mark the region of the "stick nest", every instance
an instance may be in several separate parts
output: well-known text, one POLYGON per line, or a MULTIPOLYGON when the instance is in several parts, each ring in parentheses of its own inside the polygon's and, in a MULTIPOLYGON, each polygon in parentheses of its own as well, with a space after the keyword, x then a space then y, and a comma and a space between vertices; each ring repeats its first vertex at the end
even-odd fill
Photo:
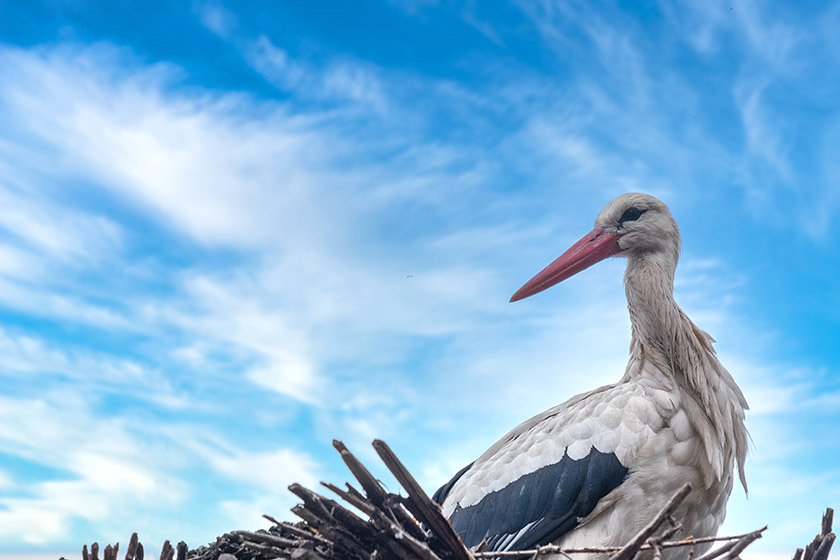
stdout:
MULTIPOLYGON (((348 483, 343 489, 328 483, 321 484, 356 511, 296 483, 288 488, 303 501, 291 510, 302 520, 296 523, 282 522, 265 515, 274 525, 268 530, 230 532, 217 538, 216 542, 192 550, 182 541, 175 548, 166 540, 159 560, 395 560, 460 560, 538 558, 547 554, 560 554, 570 559, 576 556, 614 560, 634 560, 641 551, 651 551, 645 558, 660 560, 665 550, 677 547, 691 547, 689 558, 696 560, 737 560, 745 549, 762 535, 767 526, 747 534, 725 537, 687 538, 675 540, 682 527, 672 513, 691 490, 687 484, 679 490, 652 521, 623 547, 605 547, 565 549, 549 545, 530 550, 497 552, 483 551, 481 544, 473 550, 467 549, 442 513, 388 446, 382 440, 375 440, 372 446, 405 491, 405 496, 388 492, 358 459, 339 441, 332 442, 358 483, 360 490, 348 483), (718 547, 695 559, 693 550, 698 545, 719 541, 718 547)), ((812 543, 794 553, 792 560, 827 560, 836 535, 832 532, 833 510, 829 508, 823 516, 821 530, 812 543)), ((124 560, 144 560, 144 549, 134 532, 125 553, 124 560)), ((82 560, 99 560, 99 545, 83 546, 82 560)), ((119 544, 103 549, 103 560, 118 560, 119 544)))

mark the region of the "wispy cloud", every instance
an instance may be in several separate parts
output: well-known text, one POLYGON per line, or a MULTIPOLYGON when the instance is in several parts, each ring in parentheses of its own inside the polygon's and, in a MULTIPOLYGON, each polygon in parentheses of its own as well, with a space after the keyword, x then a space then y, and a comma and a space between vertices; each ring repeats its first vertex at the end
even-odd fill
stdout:
MULTIPOLYGON (((39 469, 51 469, 55 474, 45 481, 28 474, 4 473, 4 480, 15 485, 15 494, 0 498, 3 539, 17 539, 35 545, 65 541, 70 536, 79 537, 80 522, 93 522, 97 528, 93 538, 114 541, 124 539, 126 532, 137 530, 138 510, 175 522, 180 508, 197 493, 207 495, 220 502, 229 500, 230 492, 213 492, 211 484, 235 488, 233 482, 245 485, 253 509, 261 504, 267 508, 262 513, 287 510, 294 501, 284 490, 288 484, 297 481, 313 485, 319 469, 316 461, 304 453, 276 446, 269 452, 249 451, 195 425, 186 430, 157 422, 104 414, 99 403, 102 396, 92 392, 86 400, 81 392, 64 390, 45 394, 39 400, 2 398, 2 415, 0 419, 0 452, 22 458, 39 469), (195 473, 200 464, 208 465, 210 472, 197 479, 195 473), (272 503, 256 500, 256 496, 276 498, 272 503), (204 488, 197 488, 197 480, 203 480, 204 488)), ((144 527, 148 541, 154 542, 173 537, 162 527, 144 527)), ((207 521, 221 530, 235 521, 220 513, 207 521)), ((203 534, 189 523, 178 522, 183 531, 193 538, 203 534)))
POLYGON ((256 71, 281 90, 294 93, 310 100, 333 100, 355 102, 362 104, 365 109, 383 113, 387 112, 388 103, 380 80, 371 68, 366 68, 360 61, 335 61, 325 68, 317 68, 293 59, 288 52, 274 45, 268 37, 260 36, 245 49, 246 58, 256 71))
POLYGON ((193 6, 198 16, 201 23, 208 29, 222 38, 227 39, 231 37, 237 30, 238 24, 236 16, 229 10, 218 0, 203 0, 194 2, 193 6))
MULTIPOLYGON (((789 158, 790 146, 785 146, 783 132, 779 130, 778 121, 781 117, 767 114, 768 109, 761 99, 767 84, 743 84, 735 93, 741 113, 746 136, 748 153, 756 157, 761 163, 770 167, 778 178, 783 184, 790 185, 793 179, 789 158)), ((762 196, 757 191, 756 196, 762 196)))
MULTIPOLYGON (((60 259, 71 262, 75 261, 98 260, 104 256, 119 249, 122 242, 120 227, 106 217, 69 211, 43 196, 30 191, 25 193, 0 186, 0 225, 8 237, 54 259, 60 259)), ((12 180, 23 178, 11 172, 12 180)), ((12 153, 5 156, 19 155, 12 153)))
POLYGON ((16 495, 0 498, 4 508, 0 513, 4 539, 16 538, 34 544, 57 541, 69 535, 78 519, 92 520, 102 524, 103 532, 110 533, 114 527, 129 521, 130 510, 119 507, 120 503, 133 503, 153 507, 158 495, 165 495, 176 501, 184 489, 166 471, 147 457, 135 436, 129 434, 123 421, 105 422, 93 416, 89 407, 76 395, 52 393, 38 400, 2 398, 0 448, 4 453, 16 455, 36 464, 45 465, 57 470, 59 478, 54 480, 20 482, 16 495))

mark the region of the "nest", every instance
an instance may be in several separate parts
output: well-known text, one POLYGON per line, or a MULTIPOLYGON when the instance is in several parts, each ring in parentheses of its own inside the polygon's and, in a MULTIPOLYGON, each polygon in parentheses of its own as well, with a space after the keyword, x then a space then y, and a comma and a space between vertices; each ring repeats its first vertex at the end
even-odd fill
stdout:
MULTIPOLYGON (((191 550, 182 540, 175 548, 166 540, 159 560, 417 560, 460 560, 537 558, 546 554, 561 554, 567 557, 596 554, 610 560, 633 560, 642 551, 652 551, 648 558, 660 560, 665 549, 691 546, 690 558, 694 558, 693 547, 715 541, 720 545, 694 560, 736 560, 749 545, 761 537, 767 526, 742 536, 672 539, 681 529, 681 523, 671 514, 691 490, 688 485, 683 486, 650 523, 622 547, 599 547, 571 549, 549 545, 521 551, 483 551, 481 544, 472 551, 466 548, 445 517, 385 442, 376 439, 372 445, 405 492, 405 496, 388 492, 358 459, 339 441, 332 442, 361 488, 348 484, 343 489, 328 483, 321 484, 361 515, 336 501, 297 484, 288 487, 303 502, 291 509, 302 521, 295 523, 278 521, 266 515, 273 525, 269 530, 234 531, 218 537, 214 543, 191 550)), ((833 510, 828 508, 823 516, 821 530, 812 543, 794 553, 793 560, 827 560, 836 535, 832 532, 833 510)), ((144 560, 144 549, 134 532, 124 555, 124 560, 144 560)), ((99 545, 95 543, 82 549, 82 560, 99 560, 99 545)), ((103 560, 118 560, 119 544, 103 549, 103 560)))

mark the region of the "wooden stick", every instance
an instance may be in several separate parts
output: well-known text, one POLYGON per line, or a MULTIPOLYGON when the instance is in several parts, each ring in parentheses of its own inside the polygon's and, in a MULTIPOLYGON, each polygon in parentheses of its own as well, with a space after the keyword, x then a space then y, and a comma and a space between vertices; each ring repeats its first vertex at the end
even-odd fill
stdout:
POLYGON ((666 505, 647 526, 646 526, 629 542, 615 554, 609 560, 631 560, 638 552, 644 543, 657 531, 659 527, 674 511, 690 492, 692 487, 686 482, 669 501, 666 505))
POLYGON ((408 494, 416 509, 413 513, 445 544, 455 560, 472 560, 471 555, 464 545, 460 538, 442 514, 438 505, 433 502, 418 483, 385 442, 381 440, 374 440, 373 446, 385 464, 408 494))
POLYGON ((174 560, 174 554, 175 552, 169 540, 165 540, 162 549, 159 559, 162 560, 174 560))
POLYGON ((289 547, 297 546, 299 543, 291 539, 287 539, 268 533, 258 533, 247 531, 235 531, 230 533, 231 534, 240 536, 243 540, 274 545, 278 547, 284 546, 289 547))
POLYGON ((805 549, 803 554, 799 548, 794 557, 797 560, 827 560, 830 551, 835 539, 835 535, 832 531, 833 518, 834 510, 828 507, 822 519, 821 532, 805 549))
POLYGON ((333 545, 339 552, 338 556, 351 558, 355 556, 362 558, 368 553, 354 538, 339 530, 337 526, 331 524, 327 521, 321 519, 307 509, 301 506, 296 506, 292 508, 292 512, 300 517, 316 530, 320 532, 323 536, 333 543, 333 545))
POLYGON ((330 542, 322 536, 314 532, 310 529, 309 531, 305 531, 287 523, 283 525, 283 529, 299 537, 316 542, 320 544, 330 544, 330 542))
POLYGON ((723 560, 737 558, 742 551, 753 542, 762 536, 762 531, 757 531, 744 535, 741 539, 731 542, 714 550, 707 552, 696 560, 712 560, 723 555, 723 560))
POLYGON ((346 447, 340 440, 333 440, 333 445, 339 452, 343 460, 351 472, 361 485, 366 494, 368 499, 376 505, 380 505, 384 502, 386 493, 378 481, 367 469, 346 447))
POLYGON ((821 532, 822 535, 827 535, 831 533, 832 529, 834 510, 828 507, 822 519, 821 532))
POLYGON ((135 560, 138 544, 138 534, 136 532, 132 533, 126 552, 125 560, 135 560))
MULTIPOLYGON (((611 554, 619 551, 622 547, 594 547, 564 548, 554 545, 548 545, 535 549, 512 551, 502 551, 474 552, 473 556, 477 559, 499 557, 516 557, 533 556, 539 554, 577 554, 592 553, 611 554)), ((666 541, 661 543, 661 549, 688 546, 713 542, 734 541, 742 539, 755 533, 762 533, 767 530, 767 525, 759 530, 739 535, 722 537, 709 537, 689 538, 678 541, 666 541)), ((654 547, 649 543, 645 543, 639 550, 650 550, 654 547)))
POLYGON ((345 491, 329 483, 321 482, 322 485, 330 490, 347 502, 369 516, 373 515, 377 508, 373 504, 363 497, 358 496, 345 491))
MULTIPOLYGON (((385 513, 394 513, 392 508, 379 509, 368 501, 327 483, 322 484, 353 505, 370 516, 371 520, 377 528, 382 531, 386 530, 390 532, 410 549, 412 553, 425 560, 441 560, 421 539, 423 536, 422 531, 417 530, 416 524, 412 519, 405 525, 394 514, 389 518, 385 513)), ((386 499, 383 505, 387 506, 390 500, 386 499)))

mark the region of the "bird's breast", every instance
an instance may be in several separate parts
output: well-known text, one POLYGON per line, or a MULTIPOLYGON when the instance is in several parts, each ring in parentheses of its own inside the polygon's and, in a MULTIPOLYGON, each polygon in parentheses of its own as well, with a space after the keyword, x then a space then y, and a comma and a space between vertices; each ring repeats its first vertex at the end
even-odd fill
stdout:
MULTIPOLYGON (((597 508, 573 530, 553 543, 564 548, 578 548, 598 546, 622 546, 631 540, 665 505, 670 497, 677 492, 682 484, 698 477, 689 467, 678 467, 661 471, 657 477, 638 472, 630 474, 627 481, 600 502, 597 508)), ((682 525, 682 529, 675 539, 691 536, 714 536, 725 518, 726 500, 732 489, 732 478, 731 474, 711 487, 694 490, 676 511, 674 516, 682 525)), ((663 550, 663 560, 685 560, 690 552, 688 546, 663 550)), ((609 554, 577 555, 582 560, 604 560, 609 554)), ((695 557, 703 554, 712 544, 697 546, 694 552, 695 557)), ((551 560, 568 560, 565 555, 547 557, 551 560)), ((650 558, 650 553, 639 555, 641 559, 650 558)))

